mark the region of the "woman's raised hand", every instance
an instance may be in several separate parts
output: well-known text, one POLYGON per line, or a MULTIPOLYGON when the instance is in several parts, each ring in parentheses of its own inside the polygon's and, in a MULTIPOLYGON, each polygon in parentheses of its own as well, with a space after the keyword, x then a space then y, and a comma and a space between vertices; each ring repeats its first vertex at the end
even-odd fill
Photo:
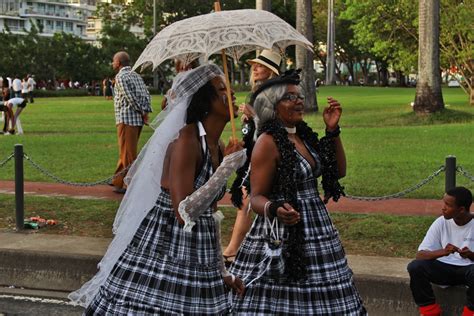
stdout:
POLYGON ((224 152, 224 156, 226 156, 233 153, 241 150, 245 147, 243 147, 243 142, 237 139, 231 138, 230 139, 228 145, 225 147, 224 152))
POLYGON ((328 97, 328 103, 329 105, 324 109, 323 113, 323 117, 326 127, 327 131, 332 131, 336 129, 338 125, 340 118, 342 114, 342 108, 339 102, 331 97, 328 97))

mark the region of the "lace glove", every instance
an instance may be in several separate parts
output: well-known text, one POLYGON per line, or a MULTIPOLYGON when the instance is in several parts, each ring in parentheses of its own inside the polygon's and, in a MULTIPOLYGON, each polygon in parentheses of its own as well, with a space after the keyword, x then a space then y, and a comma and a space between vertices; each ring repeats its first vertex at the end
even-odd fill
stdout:
POLYGON ((226 268, 222 254, 221 243, 221 223, 224 218, 224 214, 220 211, 218 211, 212 214, 215 221, 216 227, 216 235, 218 242, 217 252, 219 260, 219 269, 221 273, 222 277, 225 277, 233 275, 229 273, 226 268))
POLYGON ((190 232, 195 224, 195 222, 200 215, 205 211, 214 200, 221 189, 226 183, 231 174, 245 163, 246 159, 246 150, 240 150, 224 157, 223 161, 219 167, 217 168, 215 172, 205 184, 181 201, 178 208, 179 214, 185 223, 184 230, 190 232))

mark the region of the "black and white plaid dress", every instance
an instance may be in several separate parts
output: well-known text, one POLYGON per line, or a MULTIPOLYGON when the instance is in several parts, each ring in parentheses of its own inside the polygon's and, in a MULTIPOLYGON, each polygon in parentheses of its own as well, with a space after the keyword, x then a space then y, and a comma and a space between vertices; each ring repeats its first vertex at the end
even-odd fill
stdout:
MULTIPOLYGON (((297 152, 297 164, 295 176, 297 187, 297 203, 296 207, 300 212, 304 227, 304 250, 309 262, 307 266, 307 277, 304 281, 296 282, 289 282, 284 275, 284 260, 278 255, 269 256, 266 250, 266 231, 263 216, 257 216, 239 251, 230 271, 244 280, 246 284, 245 296, 241 298, 234 296, 233 312, 238 315, 365 315, 366 312, 353 281, 352 272, 348 266, 343 248, 339 238, 338 233, 331 220, 327 210, 318 193, 316 179, 320 172, 317 154, 308 146, 312 154, 316 159, 317 167, 313 170, 307 160, 297 152)), ((270 200, 281 201, 282 197, 274 196, 270 200)), ((283 225, 282 232, 286 231, 283 225)))
MULTIPOLYGON (((184 231, 183 226, 179 224, 173 210, 169 192, 162 191, 154 207, 146 216, 130 244, 121 256, 104 284, 84 313, 88 315, 226 315, 230 307, 222 276, 219 267, 219 259, 217 250, 220 246, 216 234, 216 228, 211 206, 201 215, 190 233, 184 231)), ((209 151, 205 149, 203 166, 194 183, 195 190, 203 185, 212 174, 212 166, 209 151)))

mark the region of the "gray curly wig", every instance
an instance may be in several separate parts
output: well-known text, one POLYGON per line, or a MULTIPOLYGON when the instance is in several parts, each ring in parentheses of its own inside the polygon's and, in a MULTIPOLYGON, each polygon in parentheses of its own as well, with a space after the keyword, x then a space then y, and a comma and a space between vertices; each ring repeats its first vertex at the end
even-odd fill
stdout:
POLYGON ((270 87, 259 93, 255 100, 253 104, 256 114, 257 131, 265 122, 275 118, 276 105, 287 92, 288 84, 281 84, 279 85, 274 85, 270 87))

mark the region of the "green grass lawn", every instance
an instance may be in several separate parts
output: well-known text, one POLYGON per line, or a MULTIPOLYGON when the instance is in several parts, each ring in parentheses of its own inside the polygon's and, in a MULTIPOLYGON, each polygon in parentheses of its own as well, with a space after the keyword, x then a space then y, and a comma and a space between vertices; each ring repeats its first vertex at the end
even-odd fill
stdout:
MULTIPOLYGON (((318 100, 321 109, 327 96, 333 96, 341 102, 344 109, 341 123, 343 140, 348 162, 347 176, 342 181, 348 194, 363 196, 377 196, 398 192, 419 182, 443 165, 446 155, 456 155, 459 164, 473 176, 474 172, 474 107, 468 105, 467 96, 459 89, 445 89, 443 93, 447 107, 444 112, 431 116, 419 116, 414 114, 410 105, 414 98, 415 90, 406 88, 319 87, 318 100)), ((114 122, 113 103, 100 97, 78 97, 74 98, 38 98, 34 104, 29 104, 22 114, 21 119, 25 134, 21 136, 0 136, 0 163, 12 152, 15 144, 23 144, 25 153, 34 161, 55 175, 65 180, 77 182, 91 182, 107 178, 113 174, 118 155, 114 122)), ((335 212, 332 216, 348 253, 411 257, 434 217, 345 214, 335 212)), ((119 203, 111 201, 77 200, 65 198, 52 198, 25 196, 25 216, 38 215, 59 220, 59 225, 39 231, 45 233, 111 237, 111 224, 119 203)), ((0 228, 14 228, 14 198, 10 195, 0 195, 0 228)), ((444 173, 431 183, 408 195, 409 198, 440 198, 444 189, 444 173)), ((54 181, 25 162, 25 181, 54 181)), ((235 215, 235 209, 223 209, 227 219, 223 227, 224 245, 228 240, 235 215)), ((324 130, 321 113, 307 113, 306 120, 321 135, 324 130)), ((11 161, 0 169, 0 180, 14 180, 13 165, 11 161)), ((473 182, 458 174, 457 183, 473 189, 473 182)), ((153 132, 146 126, 140 141, 142 146, 153 132)), ((158 112, 161 96, 153 96, 154 117, 158 112)), ((225 141, 231 136, 229 125, 222 136, 225 141)), ((246 93, 238 93, 238 103, 245 101, 246 93)))
MULTIPOLYGON (((368 215, 360 214, 334 213, 331 216, 340 233, 340 237, 347 253, 351 254, 399 257, 413 257, 415 252, 425 233, 435 217, 429 216, 396 216, 377 214, 368 215)), ((25 200, 25 217, 38 216, 47 219, 56 219, 59 223, 54 226, 49 226, 40 229, 38 233, 98 237, 112 237, 111 229, 118 203, 117 201, 92 200, 83 200, 67 198, 49 198, 26 195, 25 200)), ((0 230, 12 231, 15 227, 14 199, 12 195, 0 195, 0 230)), ((236 214, 236 209, 221 207, 225 217, 222 226, 222 244, 226 245, 229 241, 236 214)))
MULTIPOLYGON (((459 165, 474 175, 474 107, 468 105, 466 95, 459 89, 444 89, 444 98, 447 108, 445 112, 431 116, 416 116, 409 105, 416 90, 407 88, 335 87, 319 87, 318 102, 323 107, 327 96, 332 96, 340 100, 344 108, 343 117, 341 121, 342 135, 348 163, 347 175, 342 181, 348 194, 362 196, 377 196, 398 192, 424 179, 443 164, 446 156, 455 154, 459 165)), ((29 104, 22 114, 21 119, 25 134, 21 136, 0 136, 0 162, 12 152, 14 144, 23 143, 25 153, 34 161, 65 181, 92 182, 110 177, 114 171, 118 154, 114 122, 113 103, 100 97, 77 97, 73 98, 38 98, 34 104, 29 104)), ((412 198, 439 198, 444 189, 444 173, 433 182, 408 196, 412 198)), ((26 164, 25 169, 25 181, 54 181, 26 164)), ((307 114, 306 119, 315 130, 322 134, 324 129, 320 112, 307 114)), ((0 179, 14 179, 13 164, 9 163, 0 169, 0 179)), ((152 134, 151 128, 145 127, 140 142, 142 146, 152 134)), ((154 116, 158 111, 162 96, 153 96, 154 116)), ((472 187, 472 181, 459 175, 458 184, 472 187)), ((247 93, 238 93, 238 102, 244 102, 247 93)), ((229 125, 223 135, 225 141, 231 136, 229 125)))

